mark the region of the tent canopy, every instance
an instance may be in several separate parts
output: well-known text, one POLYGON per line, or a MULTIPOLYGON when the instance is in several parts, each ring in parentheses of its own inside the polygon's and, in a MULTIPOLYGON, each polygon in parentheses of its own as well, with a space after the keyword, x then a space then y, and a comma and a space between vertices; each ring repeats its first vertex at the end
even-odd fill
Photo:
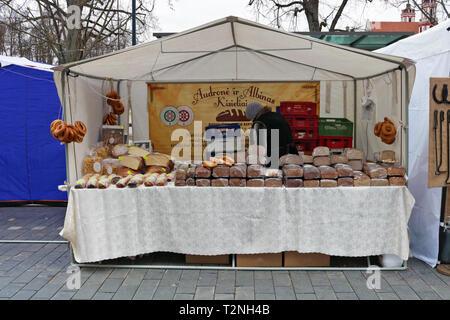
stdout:
POLYGON ((58 190, 58 185, 62 184, 66 178, 65 148, 49 134, 49 124, 61 114, 61 105, 53 78, 52 66, 33 62, 24 58, 0 56, 0 84, 2 96, 2 102, 0 106, 0 118, 2 122, 0 129, 0 135, 2 139, 2 150, 0 154, 0 201, 66 201, 68 195, 58 190))
POLYGON ((342 46, 299 34, 289 33, 236 17, 227 17, 184 32, 178 33, 169 37, 119 51, 103 56, 60 66, 55 69, 61 71, 65 69, 74 74, 103 79, 153 81, 200 81, 309 81, 332 80, 358 80, 370 78, 409 66, 412 62, 407 59, 342 46))

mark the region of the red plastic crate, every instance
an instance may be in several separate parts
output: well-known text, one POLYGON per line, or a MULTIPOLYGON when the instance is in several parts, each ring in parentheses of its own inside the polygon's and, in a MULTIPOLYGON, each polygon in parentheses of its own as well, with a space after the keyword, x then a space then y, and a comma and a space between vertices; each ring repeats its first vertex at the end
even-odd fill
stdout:
POLYGON ((348 137, 328 136, 320 136, 319 139, 319 146, 326 146, 329 148, 335 149, 352 148, 352 142, 353 138, 352 137, 348 137))
POLYGON ((317 139, 307 139, 297 140, 295 139, 294 138, 297 149, 299 152, 303 152, 306 154, 311 154, 315 147, 317 147, 319 144, 319 140, 317 139))
POLYGON ((292 129, 292 134, 294 139, 315 139, 317 140, 319 136, 318 135, 318 127, 314 127, 310 128, 298 128, 292 129))
POLYGON ((312 127, 319 127, 319 119, 317 116, 313 117, 293 117, 285 116, 285 118, 292 130, 299 128, 299 129, 303 128, 312 127))
POLYGON ((280 104, 280 113, 284 115, 310 116, 317 116, 317 103, 312 102, 294 101, 281 101, 280 104))

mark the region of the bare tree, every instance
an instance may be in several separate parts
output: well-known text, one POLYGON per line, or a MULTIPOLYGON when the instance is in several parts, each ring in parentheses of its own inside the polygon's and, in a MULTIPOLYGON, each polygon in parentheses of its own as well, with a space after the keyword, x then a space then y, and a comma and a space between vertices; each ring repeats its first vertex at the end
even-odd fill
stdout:
MULTIPOLYGON (((64 0, 0 0, 0 24, 12 38, 9 44, 10 48, 17 48, 17 40, 26 39, 26 45, 33 48, 33 53, 48 61, 50 55, 60 64, 71 62, 116 50, 119 43, 122 48, 131 44, 131 2, 126 0, 64 0), (20 23, 12 21, 7 17, 13 15, 19 19, 20 23), (79 26, 70 23, 70 19, 80 22, 79 26), (79 13, 79 17, 75 16, 79 13)), ((149 28, 156 27, 157 20, 153 13, 156 0, 137 0, 137 25, 138 35, 143 36, 149 28)), ((23 52, 11 52, 10 53, 24 56, 23 52)))
MULTIPOLYGON (((322 0, 302 0, 298 1, 288 0, 249 0, 249 6, 253 6, 257 14, 263 15, 264 17, 273 16, 273 22, 279 29, 281 26, 283 21, 287 20, 296 27, 298 19, 299 19, 301 14, 304 15, 308 23, 309 31, 321 31, 324 29, 331 31, 337 31, 337 24, 343 15, 349 0, 343 0, 333 2, 322 0), (321 12, 321 4, 323 10, 327 9, 326 12, 321 12)), ((363 0, 366 2, 372 2, 372 0, 363 0)))

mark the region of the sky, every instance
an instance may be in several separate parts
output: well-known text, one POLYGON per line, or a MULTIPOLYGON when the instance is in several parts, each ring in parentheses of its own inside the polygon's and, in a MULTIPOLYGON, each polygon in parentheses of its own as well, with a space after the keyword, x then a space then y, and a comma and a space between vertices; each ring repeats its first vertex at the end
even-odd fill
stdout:
MULTIPOLYGON (((182 31, 231 15, 255 21, 258 21, 252 8, 248 6, 249 0, 172 0, 173 8, 169 7, 167 0, 158 0, 155 6, 154 13, 159 21, 159 28, 153 32, 177 32, 182 31)), ((353 26, 355 22, 361 26, 365 26, 367 20, 376 21, 400 21, 400 9, 387 5, 384 0, 375 0, 371 3, 365 4, 365 0, 350 0, 344 12, 349 17, 344 17, 343 23, 339 26, 344 30, 346 25, 353 26)), ((299 31, 308 31, 306 23, 299 23, 299 31)), ((270 21, 261 17, 258 22, 269 25, 270 21)), ((327 0, 328 4, 339 3, 339 0, 327 0)), ((416 18, 421 14, 417 13, 416 18)), ((289 25, 284 28, 288 29, 289 25)))

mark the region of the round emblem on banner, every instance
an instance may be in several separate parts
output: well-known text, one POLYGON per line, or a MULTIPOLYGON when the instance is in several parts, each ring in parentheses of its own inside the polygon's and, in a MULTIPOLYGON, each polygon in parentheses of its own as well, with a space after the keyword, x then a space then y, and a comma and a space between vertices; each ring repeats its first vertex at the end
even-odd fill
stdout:
POLYGON ((179 116, 178 124, 181 126, 187 126, 192 123, 192 122, 194 119, 194 114, 191 108, 190 108, 186 106, 181 106, 177 108, 179 116))
POLYGON ((163 123, 167 126, 172 126, 176 124, 177 124, 179 118, 179 114, 177 109, 175 107, 171 106, 167 106, 161 111, 160 116, 160 118, 163 123))

